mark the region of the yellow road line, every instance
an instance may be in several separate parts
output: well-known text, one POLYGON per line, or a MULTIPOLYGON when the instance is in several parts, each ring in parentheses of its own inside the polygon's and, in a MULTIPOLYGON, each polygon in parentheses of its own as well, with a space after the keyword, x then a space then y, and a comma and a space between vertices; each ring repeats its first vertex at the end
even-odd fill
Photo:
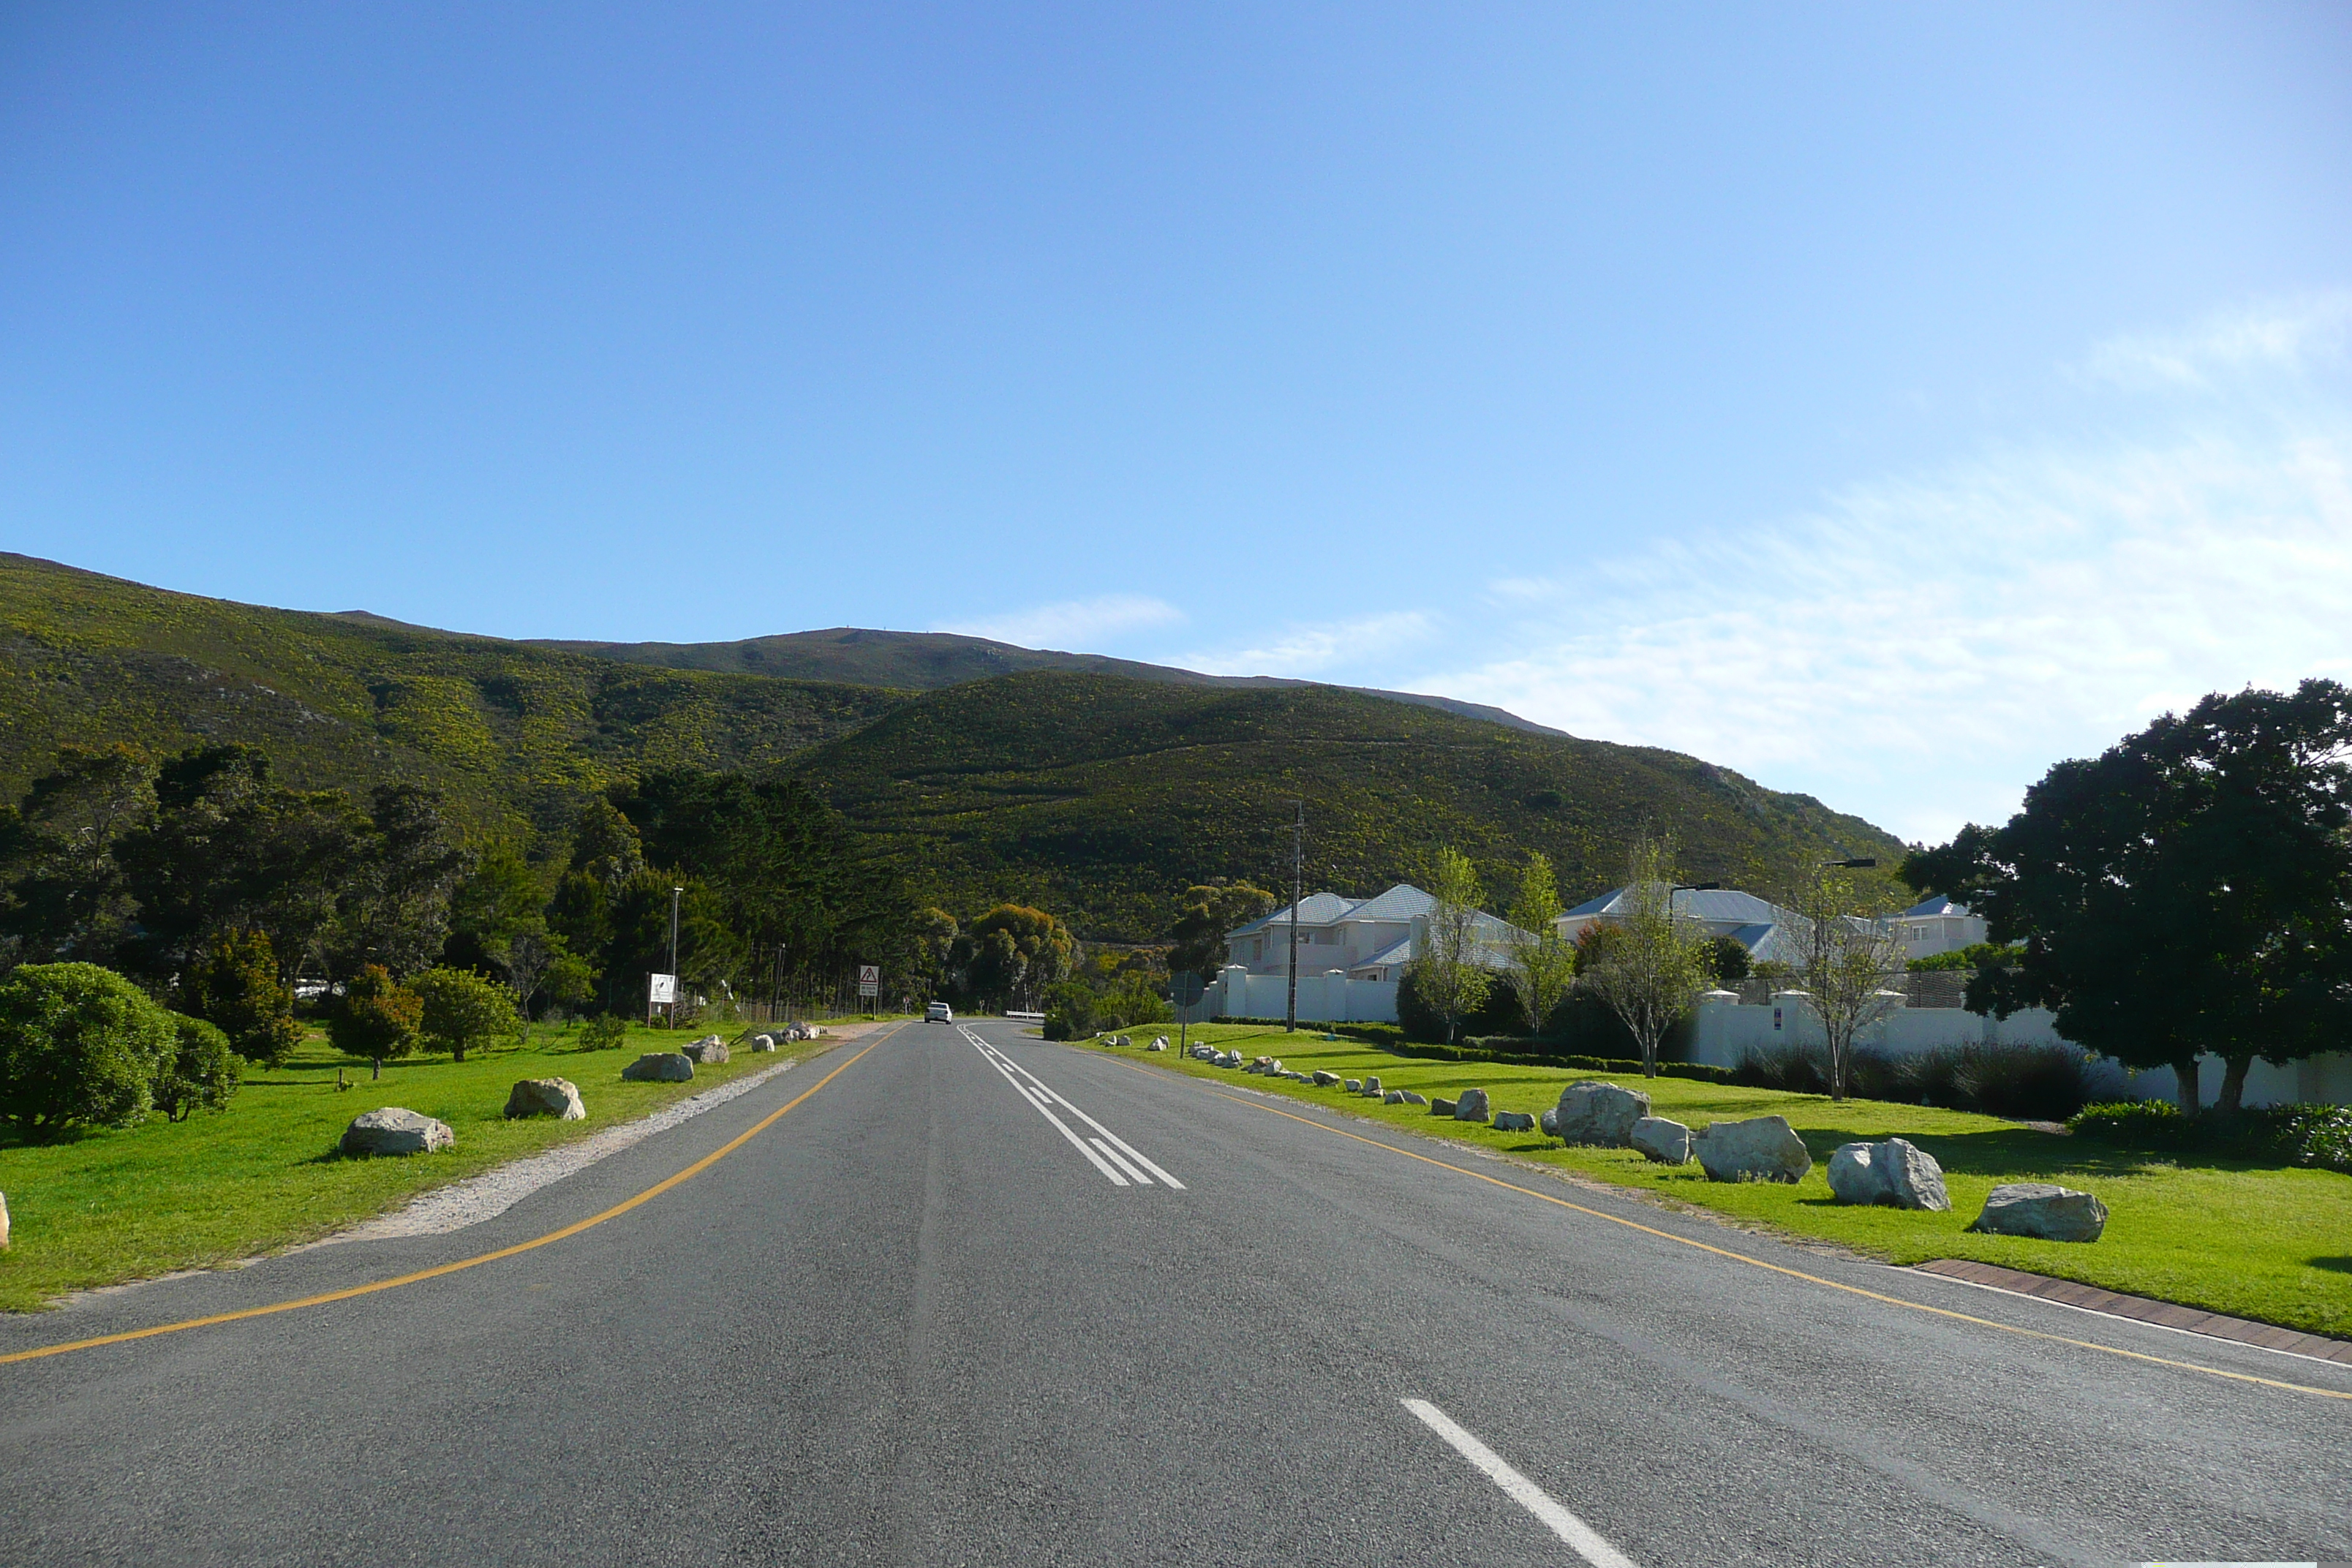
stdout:
MULTIPOLYGON (((2303 1384, 2167 1358, 2022 1327, 1885 1294, 1768 1262, 1725 1248, 1665 1231, 1358 1134, 1209 1085, 1206 1091, 1244 1106, 1267 1111, 1307 1126, 1453 1172, 1647 1235, 1806 1282, 1891 1305, 2024 1337, 2096 1352, 2153 1364, 2326 1398, 2352 1401, 2352 1393, 2303 1384)), ((1166 1071, 1119 1062, 1129 1070, 1166 1077, 1166 1071)), ((1188 1073, 1172 1075, 1187 1083, 1202 1083, 1188 1073)))
POLYGON ((799 1096, 713 1152, 603 1212, 525 1242, 390 1279, 284 1301, 0 1355, 0 1366, 332 1303, 436 1279, 528 1252, 588 1231, 646 1203, 710 1168, 823 1089, 891 1036, 886 1036, 861 1050, 799 1096))

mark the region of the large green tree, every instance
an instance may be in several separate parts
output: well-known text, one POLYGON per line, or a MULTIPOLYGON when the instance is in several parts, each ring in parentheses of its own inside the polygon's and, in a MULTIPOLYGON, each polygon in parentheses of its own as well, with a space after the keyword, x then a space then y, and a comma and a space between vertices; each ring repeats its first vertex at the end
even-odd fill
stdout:
POLYGON ((179 1035, 173 1016, 128 980, 104 968, 83 963, 21 965, 0 984, 0 1113, 28 1140, 53 1138, 77 1127, 135 1124, 152 1111, 156 1079, 176 1049, 179 1035))
POLYGON ((1186 888, 1179 901, 1181 911, 1171 931, 1174 942, 1167 959, 1171 973, 1192 973, 1213 981, 1227 962, 1226 933, 1274 908, 1279 900, 1276 895, 1246 881, 1216 881, 1186 888))
POLYGON ((1418 922, 1406 977, 1419 999, 1441 1019, 1446 1043, 1452 1044, 1463 1020, 1484 1004, 1496 979, 1480 941, 1478 919, 1484 892, 1475 866, 1468 857, 1450 847, 1440 847, 1431 857, 1424 875, 1433 905, 1418 922))
POLYGON ((2061 762, 2028 792, 2022 809, 1997 830, 1969 824, 1947 846, 1910 856, 1901 874, 1916 890, 1952 894, 1985 917, 1994 942, 2023 943, 2014 964, 1977 972, 1968 1005, 2002 1016, 2025 1006, 2050 1007, 2063 1036, 2134 1068, 2172 1067, 2183 1111, 2200 1108, 2199 1055, 2211 1051, 2226 1064, 2216 1108, 2235 1110, 2254 1058, 2283 1063, 2339 1046, 2352 1032, 2352 696, 2332 680, 2308 679, 2289 694, 2251 689, 2206 697, 2184 715, 2167 715, 2094 759, 2061 762))
POLYGON ((1578 986, 1596 998, 1621 1020, 1639 1047, 1645 1077, 1657 1075, 1660 1045, 1669 1029, 1690 1010, 1706 978, 1704 928, 1675 912, 1673 897, 1677 876, 1675 843, 1670 837, 1639 834, 1627 849, 1625 886, 1621 902, 1603 931, 1597 933, 1578 963, 1578 986))

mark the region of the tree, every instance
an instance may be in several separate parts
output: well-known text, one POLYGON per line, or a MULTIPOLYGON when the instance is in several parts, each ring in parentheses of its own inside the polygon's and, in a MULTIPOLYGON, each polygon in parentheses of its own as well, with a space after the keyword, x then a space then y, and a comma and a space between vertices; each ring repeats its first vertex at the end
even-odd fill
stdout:
POLYGON ((521 1026, 507 990, 470 971, 438 966, 417 978, 412 988, 421 1005, 419 1025, 422 1035, 432 1044, 449 1050, 455 1061, 464 1062, 469 1050, 488 1039, 515 1035, 521 1026))
POLYGON ((1440 847, 1432 858, 1426 875, 1433 905, 1419 922, 1408 970, 1417 994, 1444 1023, 1445 1043, 1452 1044, 1462 1019, 1483 1005, 1492 985, 1493 973, 1483 961, 1478 904, 1484 896, 1475 865, 1456 849, 1440 847))
POLYGON ((121 744, 102 750, 63 747, 51 772, 35 780, 20 807, 8 812, 0 826, 0 932, 15 957, 37 962, 68 960, 110 963, 133 928, 136 906, 112 853, 119 839, 151 818, 155 805, 155 768, 142 753, 121 744))
POLYGON ((0 1112, 28 1140, 53 1139, 76 1127, 134 1124, 151 1112, 159 1068, 176 1047, 177 1035, 171 1016, 128 979, 94 964, 68 963, 22 965, 0 984, 0 1112))
POLYGON ((1515 945, 1506 976, 1531 1028, 1540 1031, 1572 987, 1577 956, 1574 945, 1562 938, 1557 925, 1561 905, 1550 860, 1539 853, 1530 851, 1508 916, 1510 922, 1533 937, 1515 945))
POLYGON ((447 936, 440 961, 456 967, 483 969, 498 962, 496 956, 519 932, 544 926, 550 889, 545 878, 511 845, 496 844, 484 850, 451 895, 447 917, 447 936))
POLYGON ((221 1029, 238 1055, 272 1068, 280 1064, 300 1043, 303 1029, 292 1016, 293 992, 278 979, 279 968, 267 936, 257 931, 227 931, 214 938, 180 984, 180 1000, 188 1012, 221 1029))
POLYGON ((1677 916, 1674 909, 1675 856, 1673 839, 1643 834, 1636 837, 1628 851, 1625 889, 1606 934, 1595 932, 1587 962, 1580 963, 1577 984, 1598 997, 1624 1025, 1639 1047, 1645 1077, 1656 1077, 1660 1042, 1672 1026, 1688 1011, 1706 977, 1704 930, 1695 921, 1677 916))
POLYGON ((329 1033, 335 1046, 347 1055, 373 1061, 378 1073, 383 1061, 404 1056, 415 1048, 422 1020, 422 1002, 415 993, 399 984, 383 965, 369 964, 345 984, 344 994, 329 1017, 329 1033))
POLYGON ((1705 962, 1717 984, 1727 986, 1736 985, 1749 977, 1752 968, 1750 951, 1736 937, 1726 935, 1714 938, 1706 943, 1705 962))
POLYGON ((1979 969, 1969 987, 1969 1006, 2002 1016, 2026 1006, 2050 1007, 2063 1037, 2136 1068, 2171 1067, 2184 1114, 2200 1110, 2199 1055, 2211 1050, 2225 1062, 2216 1110, 2235 1110, 2252 1058, 2285 1062, 2336 1047, 2352 1029, 2352 691, 2331 680, 2307 679, 2292 694, 2256 690, 2203 698, 2186 716, 2166 715, 2095 759, 2061 762, 2028 792, 2022 809, 1998 830, 1969 824, 1947 846, 1910 856, 1901 875, 1914 889, 1949 893, 1985 917, 1993 942, 2023 943, 2013 964, 1979 969))
POLYGON ((209 1022, 183 1015, 171 1015, 174 1035, 173 1047, 160 1058, 152 1091, 153 1105, 173 1122, 184 1121, 197 1110, 223 1112, 240 1084, 244 1068, 226 1034, 209 1022))
POLYGON ((1225 933, 1272 909, 1278 901, 1276 895, 1249 883, 1218 881, 1187 888, 1180 900, 1180 913, 1171 931, 1174 942, 1167 960, 1171 973, 1196 973, 1205 981, 1213 979, 1226 963, 1225 933))
POLYGON ((1902 996, 1889 988, 1905 973, 1903 944, 1846 867, 1808 865, 1792 873, 1784 901, 1792 914, 1798 957, 1793 961, 1798 988, 1804 993, 1805 1005, 1822 1023, 1827 1045, 1832 1100, 1842 1101, 1848 1093, 1855 1038, 1902 1005, 1902 996))
POLYGON ((1047 912, 1025 906, 1001 903, 983 913, 957 942, 960 954, 968 954, 965 964, 971 992, 978 998, 1005 1005, 1028 1003, 1071 973, 1078 946, 1066 925, 1047 912))
POLYGON ((472 856, 453 837, 437 792, 404 784, 377 787, 372 794, 367 826, 354 875, 346 876, 336 942, 345 965, 379 963, 399 976, 415 973, 433 963, 445 947, 451 898, 472 867, 472 856))

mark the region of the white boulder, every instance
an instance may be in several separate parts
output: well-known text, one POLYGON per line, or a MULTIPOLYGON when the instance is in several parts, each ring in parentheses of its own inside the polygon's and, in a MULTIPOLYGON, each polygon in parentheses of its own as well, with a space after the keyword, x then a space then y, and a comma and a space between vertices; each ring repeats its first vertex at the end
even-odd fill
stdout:
POLYGON ((1494 1114, 1491 1125, 1496 1131, 1535 1131, 1536 1120, 1531 1114, 1518 1111, 1500 1111, 1494 1114))
POLYGON ((0 1250, 6 1250, 9 1247, 10 1223, 5 1193, 0 1193, 0 1250))
POLYGON ((1981 1214, 1967 1229, 1974 1232, 2025 1237, 2065 1242, 2095 1242, 2100 1238, 2108 1216, 2107 1207, 2093 1194, 2046 1183, 2016 1183, 1996 1186, 1989 1195, 1981 1214))
POLYGON ((1538 1113, 1538 1128, 1547 1137, 1558 1137, 1558 1115, 1557 1107, 1546 1107, 1538 1113))
POLYGON ((1318 1086, 1327 1087, 1339 1084, 1341 1080, 1339 1076, 1323 1069, 1316 1069, 1312 1076, 1312 1081, 1318 1086))
POLYGON ((1381 1078, 1376 1077, 1368 1077, 1363 1079, 1360 1092, 1365 1098, 1380 1098, 1383 1093, 1381 1078))
POLYGON ((1736 1121, 1717 1122, 1700 1130, 1693 1139, 1693 1152, 1710 1180, 1721 1182, 1768 1181, 1796 1183, 1812 1168, 1810 1153, 1783 1116, 1771 1115, 1736 1121))
POLYGON ((634 1081, 689 1081, 694 1078, 695 1062, 685 1054, 674 1052, 644 1053, 636 1060, 622 1069, 622 1079, 634 1081))
POLYGON ((1581 1082, 1569 1085, 1559 1098, 1554 1134, 1569 1143, 1617 1147, 1627 1146, 1633 1123, 1650 1114, 1651 1103, 1648 1094, 1606 1083, 1581 1082))
POLYGON ((753 1036, 750 1042, 750 1049, 755 1053, 773 1052, 778 1048, 774 1035, 768 1033, 760 1033, 753 1036))
POLYGON ((1483 1122, 1488 1120, 1489 1107, 1487 1092, 1482 1089, 1473 1089, 1463 1092, 1456 1101, 1453 1114, 1456 1120, 1483 1122))
POLYGON ((1688 1127, 1673 1120, 1645 1116, 1634 1121, 1628 1137, 1629 1144, 1653 1162, 1678 1165, 1688 1163, 1692 1155, 1693 1136, 1688 1127))
POLYGON ((694 1062, 703 1065, 719 1065, 730 1061, 730 1047, 717 1036, 712 1034, 684 1047, 683 1054, 694 1062))
POLYGON ((1857 1142, 1842 1146, 1832 1154, 1826 1174, 1834 1198, 1842 1205, 1874 1205, 1937 1212, 1948 1211, 1950 1205, 1940 1167, 1933 1158, 1904 1139, 1893 1138, 1878 1142, 1857 1142))
POLYGON ((584 1105, 577 1087, 562 1077, 519 1080, 512 1088, 503 1114, 509 1119, 551 1115, 561 1121, 585 1120, 584 1105))
POLYGON ((454 1133, 446 1124, 404 1108, 390 1107, 364 1113, 351 1121, 341 1140, 339 1149, 345 1154, 407 1155, 433 1152, 454 1144, 454 1133))

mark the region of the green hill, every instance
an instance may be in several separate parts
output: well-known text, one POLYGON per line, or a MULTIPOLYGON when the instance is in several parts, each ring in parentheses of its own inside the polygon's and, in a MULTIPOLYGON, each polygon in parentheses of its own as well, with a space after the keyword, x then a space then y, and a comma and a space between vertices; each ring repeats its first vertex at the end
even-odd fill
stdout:
POLYGON ((865 722, 905 699, 885 689, 659 668, 358 617, 268 609, 160 590, 27 557, 0 553, 0 792, 12 800, 63 745, 129 741, 161 752, 206 742, 246 741, 269 749, 287 782, 308 788, 404 780, 441 788, 477 828, 568 822, 580 798, 649 765, 761 769, 865 722))
POLYGON ((1531 847, 1554 858, 1565 895, 1577 899, 1617 881, 1624 842, 1646 821, 1677 834, 1692 879, 1755 882, 1791 856, 1899 855, 1893 837, 1806 796, 1773 793, 1729 771, 1674 752, 1528 733, 1328 687, 1234 690, 1040 671, 958 687, 917 698, 856 731, 805 753, 792 764, 863 830, 886 843, 918 888, 952 910, 1012 897, 1057 910, 1083 935, 1139 941, 1163 931, 1172 893, 1216 875, 1286 886, 1295 801, 1307 802, 1308 883, 1361 894, 1413 873, 1427 848, 1450 843, 1498 870, 1531 847))
MULTIPOLYGON (((1102 656, 1034 649, 960 634, 833 628, 714 643, 609 643, 541 640, 530 645, 676 668, 762 674, 783 678, 887 686, 909 690, 931 690, 1010 674, 1051 670, 1109 675, 1152 682, 1245 689, 1301 689, 1318 684, 1282 677, 1217 675, 1102 656)), ((1358 688, 1339 688, 1555 737, 1563 733, 1495 707, 1439 696, 1358 688)))
POLYGON ((797 773, 823 793, 931 900, 964 915, 1006 897, 1051 907, 1090 939, 1140 940, 1160 935, 1175 892, 1211 876, 1286 883, 1293 801, 1307 802, 1310 880, 1365 892, 1413 873, 1427 847, 1448 842, 1498 868, 1528 847, 1551 854, 1570 898, 1611 884, 1624 839, 1646 820, 1676 832, 1694 879, 1751 881, 1793 854, 1897 854, 1896 841, 1865 823, 1684 755, 1549 734, 1349 689, 1038 669, 915 692, 878 686, 673 667, 401 625, 373 616, 271 610, 160 590, 18 555, 0 555, 0 799, 14 799, 64 744, 131 741, 160 752, 209 741, 248 741, 272 752, 282 779, 307 788, 408 781, 442 788, 475 831, 566 830, 583 797, 652 767, 797 773))

